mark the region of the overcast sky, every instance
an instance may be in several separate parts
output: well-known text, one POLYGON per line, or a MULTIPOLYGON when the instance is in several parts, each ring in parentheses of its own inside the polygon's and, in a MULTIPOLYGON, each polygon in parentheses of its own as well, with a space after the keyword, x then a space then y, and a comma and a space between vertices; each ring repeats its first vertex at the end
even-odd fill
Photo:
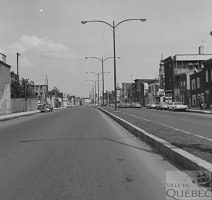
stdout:
MULTIPOLYGON (((123 20, 131 18, 147 18, 146 22, 133 21, 124 23, 119 26, 116 31, 116 54, 121 57, 117 62, 117 80, 120 85, 123 82, 130 82, 137 78, 153 78, 158 75, 159 65, 161 57, 166 57, 180 53, 192 54, 193 53, 198 53, 198 48, 204 40, 204 53, 212 53, 212 37, 208 34, 212 29, 212 0, 0 0, 0 52, 7 54, 7 63, 12 66, 11 71, 16 71, 16 52, 21 53, 19 67, 20 76, 35 81, 36 84, 44 84, 46 75, 48 76, 50 89, 56 86, 62 92, 72 95, 83 96, 87 96, 92 87, 92 82, 86 82, 86 80, 96 80, 95 74, 86 74, 86 72, 93 72, 97 73, 101 72, 101 62, 94 59, 84 59, 84 57, 93 57, 105 58, 113 55, 112 30, 106 25, 102 23, 88 23, 84 25, 80 23, 83 20, 102 20, 112 24, 113 20, 117 23, 123 20)), ((111 73, 105 74, 105 87, 108 91, 113 89, 113 59, 108 59, 104 64, 104 70, 111 73)))

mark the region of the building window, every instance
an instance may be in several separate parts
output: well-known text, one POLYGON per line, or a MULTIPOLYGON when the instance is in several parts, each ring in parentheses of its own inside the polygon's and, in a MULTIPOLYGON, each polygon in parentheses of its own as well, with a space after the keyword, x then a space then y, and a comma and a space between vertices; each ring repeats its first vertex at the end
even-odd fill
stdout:
POLYGON ((193 90, 197 89, 196 88, 195 79, 192 79, 191 82, 192 91, 193 90))
POLYGON ((208 70, 206 70, 205 73, 205 78, 207 84, 208 81, 208 70))
POLYGON ((197 77, 197 89, 200 88, 200 77, 197 77))

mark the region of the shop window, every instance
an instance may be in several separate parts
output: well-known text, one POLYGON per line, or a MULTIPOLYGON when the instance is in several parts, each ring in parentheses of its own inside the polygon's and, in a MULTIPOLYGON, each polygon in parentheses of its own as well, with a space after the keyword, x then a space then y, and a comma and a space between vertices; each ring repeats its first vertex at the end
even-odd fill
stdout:
POLYGON ((200 77, 197 77, 197 89, 200 88, 200 77))
POLYGON ((207 84, 208 81, 208 70, 206 70, 205 73, 205 80, 207 84))
POLYGON ((196 95, 192 95, 192 106, 196 106, 196 95))
POLYGON ((192 90, 195 90, 196 89, 195 85, 196 87, 195 80, 196 79, 192 79, 191 82, 192 90))

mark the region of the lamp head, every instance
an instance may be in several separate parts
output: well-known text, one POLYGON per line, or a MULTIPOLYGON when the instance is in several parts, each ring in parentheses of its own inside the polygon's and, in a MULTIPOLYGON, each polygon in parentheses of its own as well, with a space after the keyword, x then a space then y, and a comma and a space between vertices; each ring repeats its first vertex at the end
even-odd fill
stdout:
POLYGON ((82 24, 86 24, 88 22, 86 21, 81 21, 82 24))
POLYGON ((143 18, 145 19, 140 19, 140 21, 144 22, 148 19, 143 18))

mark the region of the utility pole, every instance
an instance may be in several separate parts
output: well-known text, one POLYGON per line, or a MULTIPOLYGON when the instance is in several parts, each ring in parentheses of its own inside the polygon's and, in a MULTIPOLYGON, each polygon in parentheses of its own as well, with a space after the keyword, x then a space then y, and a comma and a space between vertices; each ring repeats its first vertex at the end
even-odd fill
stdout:
POLYGON ((46 88, 47 92, 45 96, 45 101, 47 101, 48 95, 48 78, 46 74, 46 79, 45 80, 46 84, 46 88))
POLYGON ((17 53, 17 75, 19 79, 19 56, 22 55, 17 52, 16 55, 17 53))

